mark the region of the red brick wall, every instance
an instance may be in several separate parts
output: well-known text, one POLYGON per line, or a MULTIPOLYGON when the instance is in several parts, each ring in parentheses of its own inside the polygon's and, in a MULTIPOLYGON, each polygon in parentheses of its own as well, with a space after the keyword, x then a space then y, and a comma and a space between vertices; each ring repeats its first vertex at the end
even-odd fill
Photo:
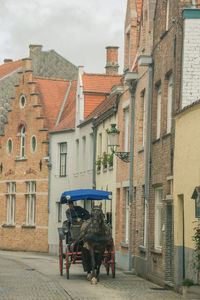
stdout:
POLYGON ((37 251, 48 252, 48 171, 46 163, 43 158, 48 154, 48 144, 44 142, 48 137, 48 132, 39 130, 44 128, 44 119, 36 118, 45 114, 41 107, 33 107, 34 104, 39 103, 39 95, 30 95, 34 93, 36 84, 33 83, 30 60, 24 60, 23 65, 23 72, 19 74, 19 86, 16 87, 15 94, 15 98, 12 102, 12 110, 8 115, 8 124, 5 125, 5 135, 0 138, 1 143, 0 156, 3 163, 3 171, 0 175, 0 249, 6 249, 32 251, 37 251), (36 181, 36 207, 35 228, 25 228, 22 226, 26 221, 26 180, 36 181), (6 204, 7 182, 11 181, 16 182, 16 200, 15 227, 3 227, 1 225, 6 223, 6 204), (20 137, 16 135, 19 132, 20 124, 24 124, 26 131, 25 153, 27 160, 16 160, 20 155, 20 137), (31 153, 31 135, 35 135, 37 139, 37 148, 35 154, 31 153), (7 153, 7 144, 8 138, 12 138, 13 144, 13 151, 10 157, 7 153), (20 94, 26 94, 26 106, 21 110, 19 103, 20 94), (40 159, 42 162, 42 169, 41 171, 39 165, 40 159), (8 174, 10 169, 12 174, 8 174))

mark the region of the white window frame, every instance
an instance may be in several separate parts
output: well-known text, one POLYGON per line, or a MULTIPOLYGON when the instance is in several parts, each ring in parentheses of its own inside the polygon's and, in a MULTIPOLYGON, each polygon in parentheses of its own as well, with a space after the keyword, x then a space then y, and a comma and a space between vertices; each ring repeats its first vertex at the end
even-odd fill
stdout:
POLYGON ((20 108, 24 109, 23 108, 25 107, 26 103, 26 97, 23 93, 20 97, 20 108), (22 100, 24 97, 24 104, 22 104, 22 100))
POLYGON ((161 130, 161 101, 162 97, 161 90, 161 83, 158 87, 157 92, 157 122, 156 135, 156 139, 159 139, 160 138, 161 130))
POLYGON ((14 182, 8 182, 7 184, 7 188, 8 192, 6 196, 7 200, 7 222, 5 222, 9 225, 14 225, 15 223, 15 218, 16 200, 16 183, 14 182))
POLYGON ((93 152, 94 154, 93 148, 94 144, 93 137, 93 133, 90 133, 90 167, 92 170, 93 164, 93 152))
POLYGON ((166 7, 166 27, 165 28, 167 32, 169 28, 169 0, 167 0, 166 7))
POLYGON ((20 157, 25 157, 25 144, 26 130, 24 124, 22 127, 21 125, 20 138, 20 157))
POLYGON ((82 139, 82 170, 85 171, 87 163, 86 160, 87 159, 86 156, 86 136, 83 136, 82 139))
POLYGON ((125 231, 124 235, 125 243, 127 243, 129 242, 129 188, 125 188, 125 227, 124 225, 125 231))
POLYGON ((128 152, 129 146, 129 108, 128 106, 125 110, 124 108, 124 152, 128 152))
POLYGON ((35 222, 36 208, 36 181, 27 181, 26 184, 26 225, 29 226, 35 226, 35 222))
POLYGON ((154 246, 156 250, 162 250, 162 209, 163 205, 162 202, 163 192, 163 188, 161 187, 155 189, 155 222, 154 239, 154 246))
POLYGON ((67 173, 66 171, 67 167, 67 143, 65 142, 61 142, 59 145, 59 159, 60 163, 59 168, 59 176, 61 177, 65 177, 67 173))
POLYGON ((99 133, 99 141, 98 154, 100 157, 102 154, 102 133, 99 133))
POLYGON ((167 133, 170 133, 171 132, 172 120, 172 75, 170 75, 168 79, 168 88, 167 105, 167 133))

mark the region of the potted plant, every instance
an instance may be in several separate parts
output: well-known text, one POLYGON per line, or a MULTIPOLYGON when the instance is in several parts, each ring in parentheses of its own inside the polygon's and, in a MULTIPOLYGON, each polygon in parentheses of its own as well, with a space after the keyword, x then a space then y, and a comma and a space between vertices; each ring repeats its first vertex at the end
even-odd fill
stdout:
POLYGON ((103 168, 104 170, 107 169, 108 159, 108 154, 105 152, 103 152, 102 161, 103 168))
POLYGON ((101 168, 102 159, 98 154, 96 162, 97 168, 97 172, 100 172, 101 168))
POLYGON ((109 168, 112 167, 113 167, 113 153, 110 154, 109 153, 107 159, 109 168))

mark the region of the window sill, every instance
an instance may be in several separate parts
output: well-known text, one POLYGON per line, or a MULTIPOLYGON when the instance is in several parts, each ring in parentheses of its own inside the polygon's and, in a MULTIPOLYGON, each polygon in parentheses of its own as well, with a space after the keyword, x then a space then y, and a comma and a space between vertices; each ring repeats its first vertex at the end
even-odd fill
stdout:
POLYGON ((160 249, 151 249, 151 253, 155 254, 162 255, 162 249, 158 250, 160 249))
POLYGON ((2 224, 2 227, 7 228, 15 228, 16 226, 12 224, 2 224))
POLYGON ((161 139, 164 139, 172 135, 170 134, 172 133, 167 133, 161 137, 163 138, 161 139))
POLYGON ((139 251, 143 253, 146 253, 146 247, 142 245, 139 245, 138 248, 139 251))
POLYGON ((154 144, 155 144, 159 142, 160 140, 160 138, 159 138, 155 140, 151 143, 154 144))
POLYGON ((140 153, 144 152, 144 147, 142 147, 142 148, 137 150, 138 153, 140 153))
POLYGON ((15 161, 26 161, 27 159, 27 157, 25 156, 23 157, 17 157, 16 156, 15 161))
POLYGON ((36 226, 34 225, 23 224, 21 227, 23 228, 32 229, 36 228, 36 226))
POLYGON ((122 242, 120 242, 120 246, 124 248, 128 248, 128 243, 122 242))

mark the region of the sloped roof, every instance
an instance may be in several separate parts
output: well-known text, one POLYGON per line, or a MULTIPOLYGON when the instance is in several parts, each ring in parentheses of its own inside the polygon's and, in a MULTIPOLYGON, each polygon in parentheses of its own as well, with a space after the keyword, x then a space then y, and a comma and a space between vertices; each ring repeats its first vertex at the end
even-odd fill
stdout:
POLYGON ((69 86, 69 81, 65 80, 54 79, 38 77, 34 77, 34 81, 38 82, 37 83, 37 90, 40 94, 41 103, 43 107, 44 113, 45 116, 47 121, 46 125, 48 129, 51 129, 55 124, 62 104, 69 86))
POLYGON ((66 130, 75 128, 76 107, 76 96, 77 80, 73 80, 71 83, 71 85, 69 93, 63 110, 62 113, 60 121, 58 125, 53 127, 52 130, 55 131, 66 130))
POLYGON ((22 67, 22 60, 20 60, 16 61, 10 62, 0 65, 0 79, 1 79, 8 75, 12 73, 21 67, 22 67))
POLYGON ((86 73, 82 75, 83 87, 83 91, 85 95, 85 97, 84 118, 86 119, 98 105, 104 101, 106 97, 106 94, 109 94, 113 85, 121 84, 121 80, 122 76, 120 75, 114 75, 98 74, 94 74, 86 73))
POLYGON ((88 116, 86 120, 88 120, 95 117, 98 117, 108 110, 113 107, 116 101, 117 97, 117 95, 116 94, 112 94, 107 97, 106 98, 103 102, 99 104, 93 112, 88 116))

